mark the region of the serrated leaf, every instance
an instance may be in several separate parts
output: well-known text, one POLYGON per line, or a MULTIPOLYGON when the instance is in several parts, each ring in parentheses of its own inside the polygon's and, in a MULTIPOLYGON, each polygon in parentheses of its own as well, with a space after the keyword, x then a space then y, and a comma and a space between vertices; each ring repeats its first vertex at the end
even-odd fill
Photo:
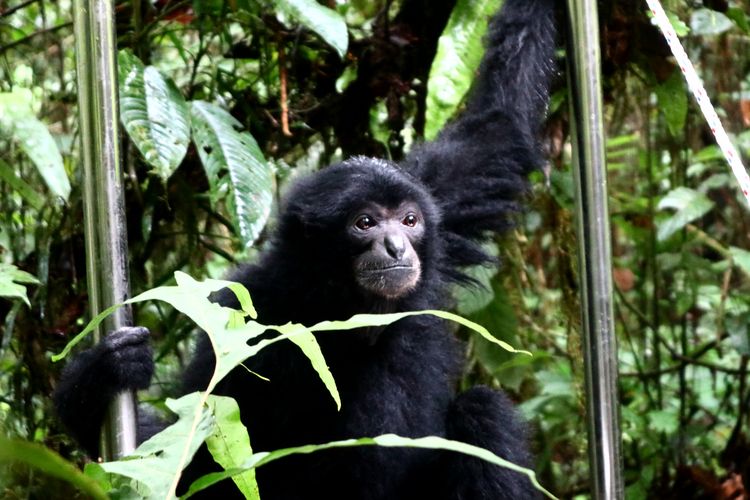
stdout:
POLYGON ((734 24, 728 17, 721 13, 707 8, 702 8, 694 11, 691 16, 690 25, 691 29, 695 35, 712 36, 718 35, 732 28, 734 24))
POLYGON ((18 269, 15 265, 0 263, 0 297, 15 298, 23 300, 26 305, 30 306, 27 295, 26 288, 20 284, 39 284, 39 281, 32 275, 24 271, 18 269))
POLYGON ((227 206, 244 246, 250 246, 257 239, 269 216, 273 199, 272 194, 274 182, 272 168, 265 159, 253 137, 247 132, 240 132, 242 125, 226 111, 212 104, 202 101, 193 101, 191 105, 191 124, 194 140, 212 190, 214 201, 224 190, 227 197, 227 206))
POLYGON ((490 16, 499 9, 503 0, 458 0, 452 12, 448 22, 438 42, 438 49, 431 68, 428 80, 428 91, 426 99, 425 128, 425 139, 430 140, 434 139, 447 121, 452 117, 472 83, 484 52, 482 41, 487 29, 490 16))
MULTIPOLYGON (((208 437, 206 444, 215 461, 226 470, 237 468, 252 455, 252 451, 248 431, 241 421, 239 407, 236 401, 230 397, 218 396, 210 396, 208 403, 214 415, 215 427, 213 434, 208 437)), ((231 477, 246 499, 255 500, 260 500, 259 492, 254 470, 249 470, 231 477)))
POLYGON ((335 49, 341 58, 345 56, 348 46, 348 32, 344 18, 335 11, 320 4, 315 0, 276 0, 277 7, 283 12, 304 25, 316 33, 327 43, 335 49))
POLYGON ((17 143, 32 162, 50 190, 53 194, 67 201, 71 188, 59 149, 48 129, 35 115, 31 106, 31 92, 27 89, 21 89, 6 93, 0 93, 0 135, 5 136, 17 143))
POLYGON ((683 228, 689 223, 701 217, 713 208, 714 203, 702 193, 686 187, 679 187, 666 194, 658 204, 658 210, 671 209, 677 210, 672 216, 664 220, 657 222, 657 240, 662 241, 667 239, 675 233, 683 228))
MULTIPOLYGON (((251 320, 239 326, 235 316, 240 313, 248 316, 255 310, 250 306, 249 295, 242 285, 222 280, 209 279, 200 282, 181 272, 175 272, 176 286, 162 286, 143 293, 124 302, 130 304, 151 300, 163 300, 188 316, 206 332, 215 354, 214 371, 205 391, 186 396, 175 401, 168 401, 168 406, 180 416, 178 422, 139 446, 133 456, 126 460, 101 464, 103 470, 135 479, 138 490, 147 489, 143 495, 148 498, 172 498, 177 486, 180 473, 200 444, 215 429, 214 412, 208 411, 210 394, 222 378, 246 359, 273 343, 290 340, 296 343, 308 358, 336 402, 340 403, 335 383, 312 332, 352 330, 370 326, 385 326, 406 317, 427 314, 456 322, 476 331, 485 338, 513 352, 529 353, 517 350, 506 343, 495 338, 483 327, 459 316, 441 311, 421 311, 386 314, 359 314, 345 321, 325 321, 308 327, 291 324, 279 326, 263 325, 251 320), (211 294, 228 287, 239 295, 247 312, 239 312, 210 301, 211 294), (258 340, 260 334, 273 329, 281 333, 277 336, 258 340)), ((427 438, 407 442, 396 436, 370 439, 352 444, 374 444, 384 446, 406 446, 457 450, 525 473, 529 471, 504 461, 486 450, 455 442, 432 441, 439 438, 427 438)), ((200 479, 197 484, 206 485, 219 476, 224 478, 247 471, 267 460, 269 453, 256 453, 250 457, 251 467, 246 460, 240 468, 235 468, 200 479)), ((68 354, 73 346, 98 325, 108 315, 124 304, 118 304, 107 309, 95 317, 78 336, 69 342, 61 353, 51 357, 54 362, 68 354)), ((345 446, 340 443, 311 448, 304 447, 274 452, 273 459, 299 452, 306 453, 328 447, 345 446)), ((90 473, 97 474, 95 466, 90 473)))
POLYGON ((669 130, 672 136, 677 137, 684 133, 684 127, 688 109, 688 99, 685 85, 681 71, 677 68, 669 78, 655 89, 656 94, 660 110, 664 116, 669 130))
POLYGON ((181 163, 186 153, 190 137, 189 108, 182 95, 171 80, 165 77, 154 67, 145 65, 129 51, 119 51, 118 58, 119 88, 121 120, 129 136, 145 160, 162 180, 166 181, 181 163))

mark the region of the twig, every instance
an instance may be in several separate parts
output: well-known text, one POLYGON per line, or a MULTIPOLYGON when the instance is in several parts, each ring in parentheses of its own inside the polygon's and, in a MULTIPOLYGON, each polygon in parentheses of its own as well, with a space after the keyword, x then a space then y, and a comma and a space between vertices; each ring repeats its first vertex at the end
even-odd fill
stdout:
POLYGON ((286 59, 283 42, 279 36, 278 45, 278 58, 279 66, 280 88, 281 123, 281 129, 283 134, 288 137, 293 136, 289 128, 287 85, 286 59))
POLYGON ((70 27, 74 24, 70 21, 53 27, 40 30, 33 33, 25 37, 15 41, 0 48, 0 55, 20 45, 27 43, 37 36, 42 35, 50 34, 58 31, 62 29, 70 27))
POLYGON ((237 261, 230 253, 209 241, 209 240, 203 238, 199 238, 199 243, 212 252, 219 255, 225 259, 229 262, 234 263, 237 261))
POLYGON ((206 53, 207 49, 204 43, 204 36, 202 23, 199 23, 198 32, 199 44, 195 56, 187 89, 187 97, 189 100, 193 96, 195 89, 195 83, 200 63, 201 60, 206 53))
POLYGON ((687 224, 686 228, 688 232, 693 234, 702 242, 726 258, 731 258, 731 254, 728 249, 723 246, 720 242, 710 236, 699 228, 692 224, 687 224))
POLYGON ((741 369, 729 368, 712 363, 703 361, 686 356, 675 354, 671 356, 680 363, 672 366, 657 370, 640 372, 622 372, 618 375, 622 377, 635 378, 650 378, 659 377, 671 373, 677 372, 687 365, 699 366, 714 371, 737 376, 744 374, 741 369))
POLYGON ((637 351, 628 325, 621 308, 617 302, 615 305, 615 311, 618 317, 627 341, 631 349, 635 366, 638 376, 643 382, 643 386, 645 394, 651 405, 655 407, 656 403, 652 395, 647 382, 648 377, 645 376, 645 371, 639 357, 636 353, 637 351))
POLYGON ((0 18, 8 17, 19 10, 39 1, 40 0, 26 0, 22 2, 1 12, 0 13, 0 18))

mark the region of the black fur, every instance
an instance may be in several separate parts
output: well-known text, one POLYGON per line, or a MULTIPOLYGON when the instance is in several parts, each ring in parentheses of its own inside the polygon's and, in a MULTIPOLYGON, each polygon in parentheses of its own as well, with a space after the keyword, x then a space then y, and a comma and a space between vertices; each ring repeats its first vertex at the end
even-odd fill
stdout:
MULTIPOLYGON (((487 51, 473 93, 461 118, 446 128, 436 141, 420 146, 400 165, 360 156, 325 169, 298 183, 288 194, 270 250, 263 253, 257 264, 241 267, 229 278, 248 286, 263 323, 282 324, 291 321, 310 325, 323 320, 345 319, 356 313, 450 308, 450 283, 469 281, 462 268, 490 261, 479 245, 488 232, 507 230, 527 188, 526 174, 541 163, 537 134, 547 101, 547 81, 551 73, 554 44, 553 0, 506 0, 502 13, 491 22, 487 51), (426 232, 415 247, 423 272, 416 288, 395 300, 381 298, 356 287, 351 264, 355 251, 345 231, 353 210, 366 201, 392 208, 407 199, 421 208, 426 232)), ((422 315, 363 332, 328 332, 317 337, 340 390, 343 405, 340 413, 300 350, 289 343, 278 343, 246 362, 251 370, 271 379, 267 383, 244 369, 234 370, 215 391, 237 399, 255 451, 388 433, 411 437, 437 435, 482 446, 517 464, 531 466, 524 429, 506 395, 480 386, 457 396, 456 387, 464 351, 443 321, 422 315)), ((332 498, 368 499, 431 498, 462 499, 524 499, 539 496, 523 475, 451 452, 384 448, 355 448, 287 458, 257 470, 263 499, 332 498)), ((146 387, 152 371, 151 354, 142 332, 129 341, 119 331, 98 346, 74 359, 64 374, 55 398, 61 418, 90 453, 97 454, 97 433, 109 398, 119 389, 146 387)), ((215 361, 206 339, 202 339, 184 379, 185 393, 205 388, 215 361)), ((203 448, 186 472, 186 482, 217 467, 203 448)), ((160 426, 147 415, 141 418, 141 437, 148 437, 160 426)), ((230 306, 237 302, 226 292, 219 300, 230 306)), ((217 487, 231 494, 234 486, 227 480, 217 487)), ((212 489, 210 498, 222 494, 212 489)))

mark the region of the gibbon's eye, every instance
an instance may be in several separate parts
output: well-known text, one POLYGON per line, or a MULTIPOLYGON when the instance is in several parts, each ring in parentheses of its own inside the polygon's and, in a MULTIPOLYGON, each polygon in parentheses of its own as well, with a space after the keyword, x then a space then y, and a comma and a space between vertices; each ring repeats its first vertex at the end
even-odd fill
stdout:
POLYGON ((375 220, 371 217, 367 215, 361 215, 354 223, 355 227, 361 230, 365 231, 371 228, 376 225, 375 220))
POLYGON ((411 213, 407 215, 406 215, 402 221, 402 224, 407 226, 410 227, 414 227, 418 224, 418 219, 416 215, 411 213))

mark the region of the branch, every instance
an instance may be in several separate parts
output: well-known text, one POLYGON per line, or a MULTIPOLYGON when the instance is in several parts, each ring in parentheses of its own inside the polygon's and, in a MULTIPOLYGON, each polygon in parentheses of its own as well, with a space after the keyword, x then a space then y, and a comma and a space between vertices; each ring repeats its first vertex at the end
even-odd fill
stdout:
POLYGON ((15 6, 11 7, 1 12, 0 13, 0 18, 8 17, 19 10, 24 8, 38 1, 39 0, 26 0, 15 6))
POLYGON ((40 30, 33 33, 25 37, 4 46, 0 47, 0 55, 20 45, 26 44, 34 38, 40 35, 44 35, 53 33, 65 28, 71 27, 74 23, 71 21, 53 27, 40 30))
POLYGON ((287 86, 287 79, 286 60, 283 41, 279 40, 278 47, 278 61, 279 65, 280 87, 281 124, 281 129, 283 134, 288 137, 292 136, 289 126, 287 86))

